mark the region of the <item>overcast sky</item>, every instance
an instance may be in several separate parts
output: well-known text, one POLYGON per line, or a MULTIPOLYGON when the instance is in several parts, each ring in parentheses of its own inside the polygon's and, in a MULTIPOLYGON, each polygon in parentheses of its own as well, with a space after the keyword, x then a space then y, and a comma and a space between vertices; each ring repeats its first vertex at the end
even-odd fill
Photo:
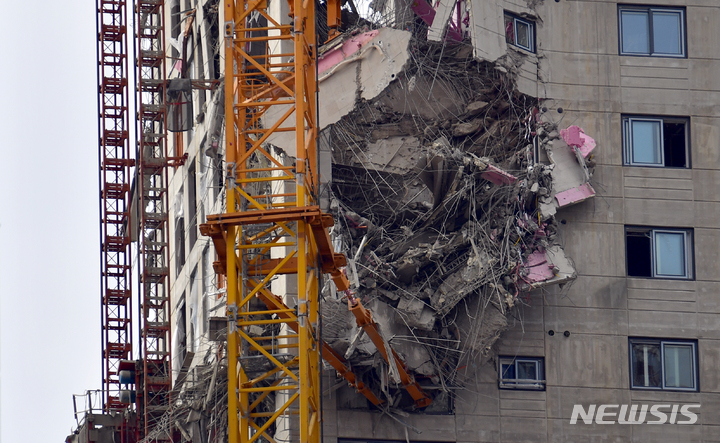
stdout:
POLYGON ((71 394, 99 388, 101 380, 99 266, 98 165, 95 51, 95 0, 33 1, 0 0, 4 19, 0 31, 0 83, 2 90, 0 112, 0 260, 0 438, 3 443, 34 443, 63 442, 74 424, 71 394))

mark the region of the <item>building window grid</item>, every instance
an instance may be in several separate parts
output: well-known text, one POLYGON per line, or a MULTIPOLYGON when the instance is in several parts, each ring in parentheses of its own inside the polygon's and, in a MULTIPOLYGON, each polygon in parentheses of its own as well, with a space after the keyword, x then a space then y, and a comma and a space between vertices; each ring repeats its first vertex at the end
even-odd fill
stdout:
POLYGON ((695 392, 699 391, 698 385, 697 360, 697 343, 693 341, 686 341, 674 339, 644 339, 630 338, 630 381, 632 389, 686 391, 695 392), (676 349, 686 348, 690 350, 691 357, 689 361, 690 367, 685 375, 690 377, 692 386, 681 386, 680 381, 682 373, 680 358, 677 351, 672 359, 672 368, 668 367, 667 347, 672 347, 676 349), (649 347, 656 347, 660 351, 658 366, 660 367, 659 382, 656 382, 657 386, 652 385, 651 377, 653 373, 650 362, 649 347), (639 346, 643 352, 636 357, 635 352, 639 346), (668 384, 669 375, 674 380, 674 384, 668 384), (636 373, 640 375, 640 383, 636 383, 636 373), (641 367, 636 367, 636 363, 642 363, 641 367))
POLYGON ((689 280, 693 278, 693 259, 692 230, 686 229, 653 228, 641 227, 626 227, 626 237, 627 271, 628 277, 641 277, 663 279, 672 279, 689 280), (645 251, 636 250, 632 248, 641 249, 636 245, 628 240, 634 237, 645 237, 649 239, 649 252, 649 272, 636 272, 640 268, 633 265, 632 261, 642 257, 645 251), (673 238, 681 238, 681 242, 673 245, 673 238))
POLYGON ((689 119, 685 117, 633 116, 623 116, 622 121, 624 164, 630 166, 639 166, 667 168, 690 168, 689 153, 689 119), (678 146, 679 142, 674 134, 682 131, 682 146, 678 146), (652 139, 640 139, 643 135, 652 139), (671 130, 666 134, 666 126, 671 130))
MULTIPOLYGON (((682 8, 669 8, 653 6, 631 5, 618 5, 619 33, 619 49, 620 55, 661 57, 677 57, 682 58, 686 57, 686 39, 685 10, 682 8), (662 50, 656 50, 656 39, 661 35, 666 38, 674 34, 666 30, 659 31, 663 33, 655 36, 655 16, 662 17, 675 16, 677 21, 677 28, 674 33, 677 37, 677 50, 674 52, 662 52, 662 50), (633 48, 632 41, 626 40, 628 32, 623 32, 624 28, 624 19, 633 16, 645 15, 646 19, 644 26, 646 28, 644 48, 633 48)), ((642 31, 643 26, 631 26, 628 20, 627 26, 637 32, 638 30, 642 31)))
POLYGON ((540 357, 499 357, 499 387, 503 389, 528 390, 545 390, 544 365, 544 358, 540 357))
POLYGON ((534 22, 520 18, 511 13, 505 12, 505 20, 506 26, 505 30, 506 36, 506 42, 513 46, 523 49, 530 52, 535 53, 535 26, 534 22))

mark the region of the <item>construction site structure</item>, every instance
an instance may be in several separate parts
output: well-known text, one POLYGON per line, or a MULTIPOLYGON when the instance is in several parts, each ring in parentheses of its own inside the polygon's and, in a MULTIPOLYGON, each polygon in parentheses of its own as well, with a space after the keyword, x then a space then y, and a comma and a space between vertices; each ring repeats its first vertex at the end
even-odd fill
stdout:
POLYGON ((552 441, 586 439, 716 441, 720 428, 708 413, 720 399, 720 377, 715 370, 717 269, 712 259, 719 240, 713 221, 720 165, 712 148, 720 143, 712 101, 717 89, 710 74, 720 51, 706 42, 720 16, 715 5, 679 0, 674 5, 496 0, 372 2, 369 9, 353 2, 173 0, 98 0, 103 368, 102 389, 78 399, 78 429, 69 442, 245 442, 552 441), (633 417, 632 407, 663 400, 660 409, 675 423, 653 429, 651 413, 633 417), (608 403, 613 423, 598 427, 597 405, 608 403))
MULTIPOLYGON (((169 268, 168 168, 182 163, 181 155, 172 156, 168 146, 168 116, 166 63, 165 14, 164 1, 138 0, 134 2, 135 46, 135 65, 137 121, 137 154, 138 163, 136 183, 138 189, 137 206, 140 289, 140 362, 137 375, 137 409, 143 436, 148 435, 164 415, 169 412, 171 399, 171 346, 169 268)), ((156 441, 172 441, 172 435, 161 434, 156 441)))
MULTIPOLYGON (((406 372, 398 355, 389 352, 371 317, 349 291, 349 283, 339 268, 346 264, 343 254, 335 254, 327 228, 333 225, 332 217, 321 212, 318 205, 316 42, 314 3, 288 3, 293 20, 283 26, 270 16, 265 3, 250 4, 225 4, 225 26, 226 72, 238 72, 225 78, 226 157, 227 172, 226 215, 208 217, 211 223, 200 228, 214 239, 221 261, 213 264, 218 273, 227 274, 228 320, 229 441, 257 441, 278 417, 299 413, 301 441, 321 441, 320 359, 321 347, 331 365, 376 406, 382 403, 349 369, 342 356, 319 339, 318 295, 323 274, 329 273, 340 291, 348 291, 348 304, 385 356, 399 367, 419 404, 428 405, 429 399, 406 372), (297 147, 295 164, 283 165, 279 156, 267 152, 262 146, 273 131, 294 132, 297 147), (300 296, 295 309, 288 308, 281 297, 271 294, 266 287, 275 274, 295 275, 300 296), (286 335, 250 338, 248 326, 286 323, 286 335), (242 361, 265 356, 273 368, 250 380, 242 361), (287 401, 271 414, 252 411, 270 393, 287 401), (263 129, 263 115, 270 107, 283 109, 284 116, 270 128, 263 129), (271 54, 271 46, 290 40, 292 52, 271 54), (282 363, 268 351, 283 349, 293 357, 282 363), (249 303, 257 296, 267 305, 259 310, 249 303), (264 48, 249 56, 251 42, 264 48), (256 27, 258 13, 269 26, 256 27), (295 119, 294 125, 282 125, 289 118, 295 119), (257 384, 271 378, 271 385, 257 384), (251 320, 257 316, 273 318, 251 320)), ((102 411, 115 417, 100 426, 109 430, 113 422, 122 441, 136 441, 150 434, 170 412, 172 379, 171 370, 168 204, 168 168, 183 166, 183 136, 175 137, 175 156, 168 149, 168 126, 183 127, 169 114, 164 2, 144 0, 134 3, 135 94, 137 150, 130 152, 128 46, 127 5, 124 1, 97 0, 100 131, 101 213, 103 268, 103 366, 102 411), (132 322, 131 241, 138 241, 140 310, 140 360, 133 362, 132 322), (114 414, 126 412, 123 421, 114 414)), ((329 40, 339 36, 340 4, 334 1, 328 10, 329 40)), ((154 441, 172 441, 173 432, 155 433, 154 441)), ((85 432, 97 423, 90 406, 85 432)))
MULTIPOLYGON (((273 434, 304 442, 320 442, 322 419, 320 390, 321 358, 322 352, 350 382, 357 384, 341 357, 320 339, 319 295, 323 275, 330 275, 338 291, 347 291, 348 303, 370 331, 375 327, 370 315, 349 290, 349 282, 341 270, 347 263, 344 255, 335 253, 328 229, 335 224, 331 215, 323 213, 318 205, 319 183, 317 88, 317 46, 315 2, 289 1, 290 20, 287 24, 269 13, 267 2, 225 1, 225 105, 226 213, 208 216, 208 223, 200 226, 201 233, 212 237, 220 259, 215 268, 227 276, 227 332, 229 441, 246 443, 274 438, 265 432, 273 426, 273 434), (268 139, 280 131, 294 134, 294 151, 281 154, 267 144, 268 139), (268 290, 269 282, 279 274, 293 280, 294 291, 278 296, 268 290), (262 411, 258 407, 268 395, 275 395, 275 411, 262 411), (273 335, 253 334, 252 327, 258 328, 273 335), (288 325, 275 334, 274 324, 288 325), (292 52, 272 51, 284 47, 293 48, 292 52), (266 117, 280 115, 275 121, 266 117)), ((408 373, 403 379, 422 407, 431 401, 408 373)), ((375 331, 374 340, 386 359, 395 364, 397 356, 389 353, 381 336, 375 331)), ((380 402, 372 393, 363 390, 374 404, 380 402)))
POLYGON ((120 367, 122 362, 133 359, 132 309, 133 305, 131 239, 132 228, 131 197, 132 169, 135 163, 130 143, 131 132, 130 123, 131 108, 128 63, 128 34, 132 34, 127 24, 128 12, 124 1, 99 0, 96 5, 97 11, 97 37, 99 134, 99 149, 101 240, 102 348, 102 411, 109 412, 125 409, 127 403, 120 400, 121 386, 120 367))

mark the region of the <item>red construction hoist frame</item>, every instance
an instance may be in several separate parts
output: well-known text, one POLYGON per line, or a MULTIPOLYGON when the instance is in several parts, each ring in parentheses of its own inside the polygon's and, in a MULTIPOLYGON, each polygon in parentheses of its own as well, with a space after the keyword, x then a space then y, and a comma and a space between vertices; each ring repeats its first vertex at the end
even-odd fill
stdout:
POLYGON ((102 360, 102 406, 105 413, 120 410, 128 406, 120 402, 119 394, 120 388, 119 372, 121 360, 132 360, 132 347, 131 250, 130 193, 131 171, 134 161, 130 154, 129 140, 128 93, 128 47, 127 43, 126 2, 121 0, 98 0, 96 4, 97 12, 97 35, 99 134, 99 155, 101 232, 102 360))
MULTIPOLYGON (((137 398, 139 427, 143 435, 147 435, 170 408, 171 372, 171 355, 168 232, 168 167, 172 159, 168 156, 166 118, 166 94, 164 0, 137 0, 134 5, 135 19, 135 40, 137 96, 137 143, 139 202, 139 234, 141 295, 141 313, 140 336, 143 367, 139 379, 137 398)), ((164 432, 155 441, 170 441, 170 437, 164 432)))

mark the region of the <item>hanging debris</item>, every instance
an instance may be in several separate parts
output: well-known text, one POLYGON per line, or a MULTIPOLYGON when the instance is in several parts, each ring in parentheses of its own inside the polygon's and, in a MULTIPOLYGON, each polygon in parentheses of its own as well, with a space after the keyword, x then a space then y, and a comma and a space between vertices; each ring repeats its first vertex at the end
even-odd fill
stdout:
MULTIPOLYGON (((467 359, 493 360, 493 345, 508 326, 507 315, 520 303, 534 303, 530 291, 573 280, 577 273, 558 240, 555 211, 594 196, 590 183, 593 167, 592 155, 596 143, 578 127, 561 128, 544 120, 536 99, 518 93, 510 75, 496 69, 494 64, 473 59, 471 45, 447 45, 411 40, 402 56, 403 70, 393 74, 393 80, 367 99, 357 95, 351 112, 331 117, 324 134, 333 148, 332 188, 334 196, 330 208, 336 220, 335 246, 348 257, 348 277, 354 284, 354 296, 370 309, 383 334, 422 385, 446 390, 460 384, 456 371, 467 359)), ((377 354, 377 350, 359 330, 351 316, 341 314, 343 302, 326 297, 324 338, 339 352, 345 354, 356 372, 365 367, 364 382, 378 387, 395 407, 410 409, 415 407, 393 381, 392 370, 377 354)), ((360 57, 338 61, 364 69, 360 57)), ((349 90, 362 87, 352 76, 345 87, 349 90)), ((338 109, 331 97, 322 103, 330 109, 338 109)))

